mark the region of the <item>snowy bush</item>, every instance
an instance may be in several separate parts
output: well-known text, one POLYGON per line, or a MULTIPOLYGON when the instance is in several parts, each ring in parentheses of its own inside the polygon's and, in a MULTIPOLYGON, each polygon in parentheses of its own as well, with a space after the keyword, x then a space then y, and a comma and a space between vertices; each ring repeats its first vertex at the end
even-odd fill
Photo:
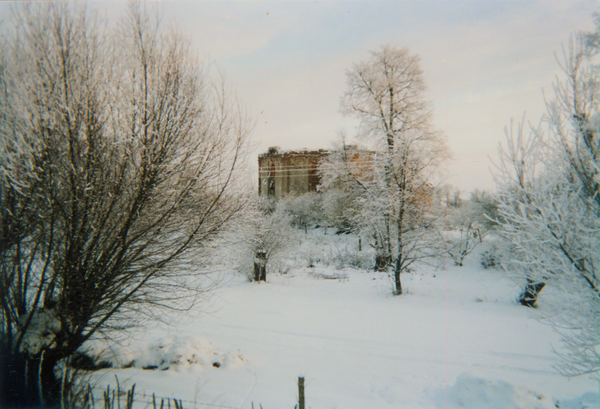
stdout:
POLYGON ((372 269, 373 263, 373 256, 366 251, 358 252, 355 247, 343 246, 345 247, 335 249, 332 259, 338 269, 349 267, 360 269, 372 269))
POLYGON ((367 251, 357 251, 356 245, 344 244, 338 244, 336 245, 330 245, 323 248, 323 254, 320 259, 325 266, 334 266, 338 269, 341 269, 349 267, 361 269, 372 269, 374 261, 373 260, 373 254, 367 251))
POLYGON ((487 231, 494 229, 498 224, 498 220, 501 218, 498 210, 498 199, 496 194, 493 194, 486 191, 475 189, 470 196, 469 202, 473 208, 472 213, 476 222, 480 224, 487 231))
POLYGON ((492 247, 492 248, 483 252, 481 256, 481 265, 486 269, 498 267, 500 266, 500 261, 499 256, 497 253, 495 246, 492 247))
POLYGON ((322 228, 309 229, 307 234, 296 235, 295 239, 299 244, 298 250, 293 255, 296 266, 308 267, 311 268, 320 264, 324 266, 333 266, 338 269, 341 269, 349 267, 361 269, 372 269, 374 261, 374 251, 368 246, 363 246, 359 237, 354 234, 336 234, 337 228, 322 228))
POLYGON ((352 221, 353 205, 353 198, 351 194, 341 189, 336 188, 327 190, 322 195, 322 209, 325 220, 329 226, 334 226, 338 229, 348 231, 353 229, 354 225, 352 221))
POLYGON ((291 194, 286 196, 277 203, 278 208, 290 215, 291 221, 295 227, 302 228, 307 231, 308 226, 319 224, 323 224, 326 220, 323 214, 320 195, 312 192, 297 195, 291 194))
POLYGON ((462 266, 465 258, 474 251, 477 246, 483 242, 482 231, 474 226, 472 222, 466 222, 458 231, 448 232, 446 235, 446 240, 448 244, 448 253, 452 258, 457 266, 462 266))
POLYGON ((468 201, 460 201, 460 203, 455 199, 452 206, 447 206, 446 228, 453 230, 446 237, 448 248, 448 253, 458 266, 462 266, 465 258, 470 254, 482 243, 484 238, 494 227, 498 218, 498 213, 496 200, 494 196, 488 193, 475 190, 468 201))
POLYGON ((295 232, 291 225, 293 219, 284 209, 281 203, 273 202, 270 198, 256 197, 251 197, 245 210, 241 217, 237 219, 226 236, 221 243, 222 259, 227 260, 225 264, 231 265, 241 273, 247 276, 250 281, 257 280, 255 276, 255 267, 258 262, 264 264, 265 272, 280 272, 286 269, 280 264, 286 252, 291 245, 295 232))

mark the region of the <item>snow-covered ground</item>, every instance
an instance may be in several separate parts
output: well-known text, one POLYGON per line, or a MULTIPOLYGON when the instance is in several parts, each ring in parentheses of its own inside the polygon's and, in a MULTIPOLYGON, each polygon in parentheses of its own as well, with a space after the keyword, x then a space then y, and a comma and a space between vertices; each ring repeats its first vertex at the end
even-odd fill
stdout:
MULTIPOLYGON (((588 377, 564 378, 554 368, 558 361, 553 349, 560 348, 559 338, 550 327, 537 320, 547 312, 543 297, 537 310, 525 308, 514 302, 520 289, 498 269, 483 269, 479 262, 483 247, 466 259, 465 267, 455 267, 450 259, 443 268, 421 267, 402 277, 406 295, 393 296, 391 278, 386 274, 348 268, 339 270, 334 263, 317 263, 313 269, 298 263, 284 274, 271 274, 268 283, 250 283, 241 275, 227 274, 228 280, 214 295, 210 304, 202 304, 203 313, 196 318, 183 320, 171 327, 157 326, 139 334, 128 346, 115 347, 113 361, 134 366, 124 369, 107 369, 94 373, 99 387, 114 382, 114 374, 125 387, 135 383, 139 408, 153 395, 181 399, 185 408, 252 408, 293 408, 297 401, 297 376, 305 376, 307 408, 499 408, 599 408, 598 382, 588 377)), ((347 242, 342 254, 356 238, 329 235, 330 239, 347 242)), ((292 254, 290 260, 301 260, 301 256, 292 254)), ((309 234, 321 234, 318 229, 309 234)))

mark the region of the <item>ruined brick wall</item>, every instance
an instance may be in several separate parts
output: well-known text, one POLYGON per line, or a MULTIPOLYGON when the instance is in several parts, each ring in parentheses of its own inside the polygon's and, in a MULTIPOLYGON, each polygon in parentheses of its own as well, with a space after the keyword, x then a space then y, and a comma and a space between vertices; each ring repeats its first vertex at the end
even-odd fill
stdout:
POLYGON ((318 167, 321 160, 330 153, 325 150, 310 151, 306 150, 298 151, 289 151, 281 152, 275 148, 269 148, 269 152, 259 155, 258 159, 259 165, 259 194, 263 196, 271 196, 279 199, 290 193, 299 194, 316 191, 317 186, 320 184, 320 178, 318 172, 318 167))

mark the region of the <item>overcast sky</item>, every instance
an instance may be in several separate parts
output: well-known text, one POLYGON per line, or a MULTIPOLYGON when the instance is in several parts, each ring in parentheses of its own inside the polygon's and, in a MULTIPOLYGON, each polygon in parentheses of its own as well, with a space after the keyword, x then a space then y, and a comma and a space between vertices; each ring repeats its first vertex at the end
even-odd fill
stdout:
MULTIPOLYGON (((493 189, 489 158, 494 156, 511 118, 520 120, 525 110, 530 120, 537 123, 544 109, 543 88, 550 97, 553 78, 561 72, 554 55, 573 31, 594 29, 593 14, 600 6, 599 0, 447 0, 341 1, 241 1, 163 1, 161 5, 167 21, 173 21, 191 37, 192 46, 201 58, 215 62, 222 68, 256 123, 253 137, 257 146, 250 161, 256 162, 256 156, 272 145, 287 149, 331 147, 341 129, 354 137, 356 121, 339 114, 339 100, 345 89, 345 72, 355 62, 367 59, 370 51, 384 44, 394 44, 420 56, 436 126, 446 137, 454 157, 446 166, 447 182, 468 192, 476 188, 493 189)), ((123 11, 123 2, 95 2, 112 17, 123 11)), ((0 13, 6 13, 6 6, 1 6, 0 13)))

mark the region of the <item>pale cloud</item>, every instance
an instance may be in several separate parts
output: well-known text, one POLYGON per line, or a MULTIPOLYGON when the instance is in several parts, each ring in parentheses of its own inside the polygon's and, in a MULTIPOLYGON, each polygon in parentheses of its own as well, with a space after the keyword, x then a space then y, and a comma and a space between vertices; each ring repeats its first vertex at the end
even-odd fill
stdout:
POLYGON ((369 58, 368 52, 386 43, 409 47, 412 52, 420 55, 434 110, 435 126, 445 134, 455 157, 446 168, 447 181, 464 189, 493 188, 489 157, 494 157, 498 144, 503 138, 503 128, 513 117, 520 119, 526 110, 535 123, 542 114, 544 107, 542 88, 549 90, 554 76, 560 71, 553 54, 575 29, 593 29, 592 13, 596 7, 596 2, 542 1, 432 1, 376 2, 357 1, 336 3, 308 23, 305 18, 313 9, 306 3, 294 3, 294 14, 287 15, 285 20, 292 28, 282 28, 266 47, 252 55, 230 59, 227 68, 235 70, 242 94, 256 109, 259 118, 255 135, 260 142, 259 150, 264 151, 269 145, 279 145, 285 148, 327 148, 336 138, 338 128, 346 127, 352 135, 355 122, 338 113, 338 101, 345 88, 345 70, 352 67, 352 63, 369 58))
MULTIPOLYGON (((574 30, 590 30, 594 28, 592 15, 599 5, 598 0, 502 0, 276 1, 173 1, 161 2, 166 19, 191 36, 192 47, 199 55, 217 63, 223 69, 256 122, 254 138, 257 142, 257 154, 273 144, 288 149, 303 148, 328 148, 336 139, 338 130, 345 127, 352 136, 357 122, 339 114, 339 100, 345 89, 345 72, 353 63, 369 58, 369 52, 383 44, 393 44, 420 55, 436 125, 446 136, 455 157, 444 170, 448 181, 468 191, 476 187, 493 189, 488 156, 494 157, 498 143, 503 140, 503 128, 514 118, 520 119, 525 111, 533 122, 537 122, 544 111, 542 88, 549 92, 554 77, 561 72, 554 55, 574 30)), ((124 3, 99 3, 112 16, 118 15, 124 3)), ((0 14, 8 8, 0 4, 0 14)))
POLYGON ((268 15, 265 7, 239 2, 213 2, 191 1, 185 2, 174 1, 166 3, 164 9, 165 15, 176 22, 177 26, 184 29, 190 35, 192 43, 200 54, 216 60, 238 55, 246 55, 267 46, 270 40, 279 32, 282 27, 268 15))

